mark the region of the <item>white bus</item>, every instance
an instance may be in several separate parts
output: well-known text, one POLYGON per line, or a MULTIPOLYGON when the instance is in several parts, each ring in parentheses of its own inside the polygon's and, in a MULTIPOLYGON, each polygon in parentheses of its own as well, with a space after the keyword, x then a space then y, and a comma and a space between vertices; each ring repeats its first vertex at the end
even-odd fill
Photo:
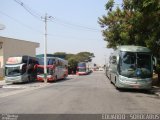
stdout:
POLYGON ((112 83, 117 87, 115 88, 126 88, 145 89, 151 89, 152 81, 153 67, 154 59, 151 52, 148 48, 139 46, 119 46, 115 52, 111 54, 111 55, 109 59, 109 63, 106 70, 106 74, 111 82, 112 83))
MULTIPOLYGON (((59 79, 65 79, 68 75, 68 61, 65 60, 57 57, 47 57, 47 81, 55 81, 59 79)), ((39 65, 37 67, 37 79, 40 81, 44 81, 44 57, 39 57, 39 65)))
POLYGON ((36 67, 38 63, 37 59, 35 57, 27 56, 21 56, 19 57, 9 57, 7 61, 6 60, 5 71, 5 80, 6 82, 15 83, 26 82, 35 81, 37 78, 37 69, 36 67))

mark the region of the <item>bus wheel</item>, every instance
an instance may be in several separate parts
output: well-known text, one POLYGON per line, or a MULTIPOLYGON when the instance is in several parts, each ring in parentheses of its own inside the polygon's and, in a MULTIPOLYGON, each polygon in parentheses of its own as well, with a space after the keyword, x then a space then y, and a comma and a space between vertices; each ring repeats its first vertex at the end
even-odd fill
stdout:
POLYGON ((32 77, 28 76, 28 82, 31 82, 31 78, 32 77))
POLYGON ((120 89, 117 85, 117 80, 115 80, 115 84, 114 85, 117 90, 121 90, 120 89))
POLYGON ((109 79, 111 84, 113 84, 111 77, 111 74, 109 75, 110 77, 107 78, 109 79))
POLYGON ((113 83, 110 79, 110 83, 113 84, 113 83))
POLYGON ((65 80, 67 76, 65 73, 63 79, 64 77, 64 81, 65 80))
POLYGON ((57 76, 55 76, 55 81, 57 81, 57 76))
POLYGON ((115 77, 114 86, 117 88, 115 89, 119 88, 117 86, 117 81, 115 77))

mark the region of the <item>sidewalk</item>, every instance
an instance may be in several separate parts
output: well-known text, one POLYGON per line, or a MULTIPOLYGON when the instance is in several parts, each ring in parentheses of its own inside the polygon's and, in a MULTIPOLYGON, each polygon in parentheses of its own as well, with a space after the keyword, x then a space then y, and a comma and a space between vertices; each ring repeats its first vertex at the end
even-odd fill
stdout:
POLYGON ((0 87, 1 89, 4 85, 8 85, 12 83, 6 83, 4 79, 0 79, 0 87))
POLYGON ((6 84, 5 81, 6 80, 0 80, 0 88, 4 87, 2 86, 6 84))

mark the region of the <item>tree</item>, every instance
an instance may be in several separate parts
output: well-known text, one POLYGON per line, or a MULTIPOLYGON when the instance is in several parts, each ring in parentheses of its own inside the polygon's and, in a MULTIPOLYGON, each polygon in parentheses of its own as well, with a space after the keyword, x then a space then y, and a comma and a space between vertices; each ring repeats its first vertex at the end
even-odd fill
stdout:
POLYGON ((93 53, 87 52, 81 52, 77 54, 76 55, 76 56, 79 62, 91 62, 93 57, 95 57, 93 53))
POLYGON ((77 68, 77 64, 80 62, 91 62, 93 57, 94 57, 94 54, 89 52, 82 52, 75 54, 68 54, 64 52, 57 52, 52 55, 54 55, 65 59, 68 60, 68 66, 69 64, 68 68, 68 72, 71 73, 76 73, 77 68))
POLYGON ((73 73, 71 74, 76 73, 78 61, 75 56, 68 59, 68 61, 69 67, 68 65, 68 70, 69 74, 73 73))
POLYGON ((52 55, 54 55, 58 57, 66 59, 67 55, 65 52, 56 52, 52 55))
POLYGON ((69 69, 69 74, 71 72, 72 74, 72 70, 75 74, 77 69, 77 64, 80 62, 91 62, 93 57, 94 57, 94 54, 89 52, 82 52, 75 54, 76 55, 70 54, 68 55, 68 59, 69 69))
MULTIPOLYGON (((103 29, 102 34, 104 36, 104 40, 107 41, 107 47, 110 48, 117 49, 115 48, 119 45, 136 45, 145 46, 151 49, 155 57, 156 56, 159 60, 160 56, 160 44, 158 44, 160 40, 160 1, 158 0, 123 0, 122 7, 120 8, 121 7, 114 8, 114 2, 113 0, 109 0, 106 5, 107 15, 103 15, 102 17, 98 19, 98 23, 100 24, 103 29)), ((160 61, 159 61, 158 65, 159 66, 160 66, 160 61)), ((156 70, 160 69, 159 67, 158 69, 156 70)), ((160 73, 160 71, 157 72, 160 73)))

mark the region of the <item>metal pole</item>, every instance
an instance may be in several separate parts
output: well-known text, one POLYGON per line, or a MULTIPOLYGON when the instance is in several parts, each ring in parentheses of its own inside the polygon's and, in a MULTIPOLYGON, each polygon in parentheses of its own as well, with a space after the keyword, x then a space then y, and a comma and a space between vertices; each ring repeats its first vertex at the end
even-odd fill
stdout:
POLYGON ((47 52, 47 14, 46 12, 44 21, 45 23, 45 34, 44 47, 44 82, 47 83, 47 67, 46 69, 47 63, 46 64, 47 60, 47 54, 46 56, 47 52))

